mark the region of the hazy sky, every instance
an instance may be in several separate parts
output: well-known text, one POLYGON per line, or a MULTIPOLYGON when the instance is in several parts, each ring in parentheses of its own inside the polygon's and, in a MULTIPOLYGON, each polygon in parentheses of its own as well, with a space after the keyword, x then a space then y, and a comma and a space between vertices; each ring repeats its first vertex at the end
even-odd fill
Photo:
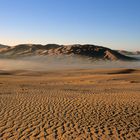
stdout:
POLYGON ((0 0, 0 43, 2 44, 13 45, 23 43, 38 43, 45 44, 49 43, 68 44, 87 44, 87 43, 100 45, 108 47, 115 49, 140 50, 140 0, 0 0))

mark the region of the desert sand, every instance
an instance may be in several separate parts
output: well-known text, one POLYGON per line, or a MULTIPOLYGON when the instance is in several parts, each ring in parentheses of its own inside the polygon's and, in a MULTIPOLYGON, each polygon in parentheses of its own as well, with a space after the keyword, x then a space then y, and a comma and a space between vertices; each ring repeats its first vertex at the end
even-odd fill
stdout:
POLYGON ((43 72, 23 71, 0 71, 0 140, 72 140, 136 140, 140 139, 140 69, 113 69, 95 70, 91 69, 85 70, 80 70, 64 70, 43 72))

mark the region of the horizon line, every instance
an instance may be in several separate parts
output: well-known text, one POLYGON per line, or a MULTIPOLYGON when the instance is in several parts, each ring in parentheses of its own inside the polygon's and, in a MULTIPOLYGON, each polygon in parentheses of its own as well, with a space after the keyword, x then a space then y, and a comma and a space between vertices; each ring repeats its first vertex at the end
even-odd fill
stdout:
POLYGON ((78 45, 91 45, 101 47, 108 48, 114 50, 128 51, 135 52, 140 51, 140 50, 132 50, 134 51, 127 49, 115 49, 111 47, 107 47, 103 45, 94 44, 90 43, 70 43, 66 44, 52 43, 43 43, 45 44, 41 43, 21 43, 14 45, 9 45, 1 43, 0 44, 0 45, 4 46, 13 47, 20 45, 43 45, 41 46, 50 45, 54 45, 65 46, 78 45))

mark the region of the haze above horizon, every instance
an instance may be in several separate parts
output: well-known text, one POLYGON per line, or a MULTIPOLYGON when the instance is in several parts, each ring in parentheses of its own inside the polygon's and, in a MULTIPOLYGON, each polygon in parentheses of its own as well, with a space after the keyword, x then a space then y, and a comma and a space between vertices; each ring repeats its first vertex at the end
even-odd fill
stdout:
POLYGON ((0 0, 0 10, 1 8, 0 17, 1 20, 0 25, 0 32, 1 30, 0 39, 0 44, 12 45, 23 44, 31 44, 29 43, 38 44, 47 44, 51 43, 58 44, 95 44, 107 47, 114 49, 136 50, 140 50, 140 0, 60 0, 62 1, 54 0, 21 0, 23 1, 15 0, 0 0))

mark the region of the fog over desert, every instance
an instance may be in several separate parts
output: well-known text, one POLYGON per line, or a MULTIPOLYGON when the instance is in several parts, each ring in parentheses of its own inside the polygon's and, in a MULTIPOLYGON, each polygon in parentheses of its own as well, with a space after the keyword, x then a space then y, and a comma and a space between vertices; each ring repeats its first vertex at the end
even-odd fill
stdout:
POLYGON ((0 140, 140 140, 140 0, 0 0, 0 140))
MULTIPOLYGON (((95 139, 107 140, 128 139, 132 140, 139 139, 140 135, 140 121, 139 117, 140 113, 140 65, 139 56, 131 56, 138 59, 132 61, 120 60, 99 59, 94 57, 94 58, 81 55, 55 55, 24 55, 20 56, 14 55, 5 55, 5 53, 1 55, 0 64, 0 109, 1 107, 0 116, 0 138, 3 140, 24 140, 28 139, 35 140, 39 139, 42 140, 52 140, 58 139, 62 140, 85 139, 95 139)), ((20 53, 17 49, 15 54, 20 53)))
MULTIPOLYGON (((78 56, 28 56, 30 57, 16 58, 1 58, 0 61, 0 69, 3 70, 26 70, 39 71, 54 70, 73 69, 87 69, 91 68, 95 69, 104 68, 110 69, 108 68, 140 68, 140 61, 131 61, 133 62, 125 61, 119 61, 99 60, 94 60, 84 57, 85 58, 78 56)), ((138 55, 137 58, 139 58, 138 55)))

